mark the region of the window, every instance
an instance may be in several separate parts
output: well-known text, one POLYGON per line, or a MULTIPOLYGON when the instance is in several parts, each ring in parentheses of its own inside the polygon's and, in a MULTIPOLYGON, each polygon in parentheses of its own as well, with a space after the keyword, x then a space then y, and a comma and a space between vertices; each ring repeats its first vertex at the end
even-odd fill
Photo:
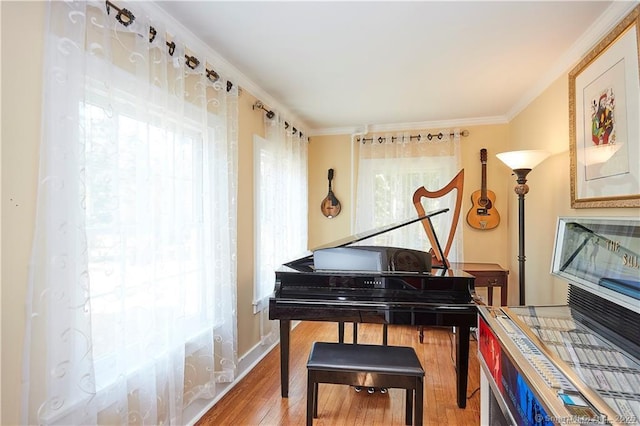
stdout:
MULTIPOLYGON (((406 135, 400 134, 393 136, 388 134, 368 137, 366 143, 358 142, 359 161, 358 166, 356 219, 356 233, 364 232, 378 227, 388 225, 415 217, 417 213, 413 204, 413 193, 422 186, 433 192, 446 186, 460 170, 459 137, 431 143, 426 135, 415 139, 420 142, 414 142, 406 135), (383 138, 386 142, 380 143, 378 138, 383 138)), ((415 223, 362 242, 362 244, 371 244, 409 248, 426 251, 431 248, 421 223, 415 223)), ((431 220, 441 245, 445 244, 451 227, 452 215, 455 205, 455 191, 437 199, 423 199, 422 203, 426 212, 449 207, 449 213, 436 216, 431 220)), ((462 230, 459 222, 457 232, 448 257, 449 261, 462 261, 461 245, 456 243, 462 240, 462 230)), ((444 135, 449 135, 448 131, 442 131, 444 135)))
POLYGON ((205 75, 206 57, 198 53, 199 65, 192 68, 184 62, 185 46, 176 42, 169 53, 163 19, 150 18, 142 9, 154 8, 151 3, 127 3, 136 20, 125 28, 101 2, 51 2, 47 4, 47 42, 44 72, 43 125, 36 222, 27 299, 27 330, 24 357, 23 424, 110 424, 115 423, 182 424, 185 408, 198 411, 195 401, 216 398, 219 383, 233 381, 236 367, 236 288, 237 88, 226 80, 212 81, 205 75), (156 38, 148 38, 152 21, 156 38))
POLYGON ((204 241, 203 158, 203 135, 194 128, 186 128, 180 133, 147 124, 121 113, 111 114, 99 105, 87 104, 81 109, 86 131, 86 231, 88 251, 88 270, 92 319, 93 353, 96 370, 96 386, 102 388, 113 383, 118 376, 113 354, 123 349, 113 344, 120 341, 126 349, 127 371, 132 372, 140 368, 148 357, 147 339, 137 333, 157 335, 166 324, 156 322, 161 311, 184 322, 190 334, 196 335, 209 327, 205 301, 201 297, 206 281, 204 241), (122 322, 146 324, 135 332, 119 337, 120 327, 112 326, 122 322), (108 127, 114 125, 115 138, 111 137, 108 127))
POLYGON ((306 250, 307 238, 307 171, 306 141, 299 136, 286 131, 283 126, 280 130, 272 128, 278 125, 268 122, 272 127, 268 127, 269 140, 254 135, 254 205, 255 263, 254 312, 258 312, 267 308, 268 298, 274 291, 275 271, 284 263, 302 256, 306 250))

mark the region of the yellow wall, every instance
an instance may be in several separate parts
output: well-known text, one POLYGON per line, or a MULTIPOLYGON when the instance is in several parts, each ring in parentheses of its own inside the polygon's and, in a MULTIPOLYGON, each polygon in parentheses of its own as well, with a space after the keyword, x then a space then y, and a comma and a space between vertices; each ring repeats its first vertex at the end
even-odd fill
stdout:
POLYGON ((1 138, 2 142, 2 266, 1 311, 2 323, 1 379, 2 398, 0 425, 19 424, 21 369, 25 319, 24 311, 27 281, 27 273, 34 223, 40 132, 40 113, 42 85, 44 10, 43 3, 21 2, 4 2, 0 3, 1 11, 2 117, 0 121, 2 128, 1 138))
POLYGON ((309 198, 308 215, 308 245, 310 249, 352 234, 351 229, 351 217, 353 205, 350 199, 351 189, 351 162, 350 145, 351 137, 347 134, 337 136, 317 136, 311 137, 308 149, 308 179, 309 183, 308 194, 309 198), (322 214, 320 208, 322 200, 327 196, 328 188, 328 172, 330 168, 334 168, 334 178, 332 182, 332 189, 341 204, 341 211, 338 216, 328 219, 322 214))
POLYGON ((253 258, 254 254, 253 175, 253 135, 256 134, 264 137, 263 112, 252 108, 256 100, 253 96, 246 91, 242 91, 239 100, 239 114, 238 155, 239 159, 238 172, 238 220, 237 224, 238 232, 238 278, 237 301, 238 353, 241 357, 260 341, 259 316, 253 314, 253 293, 254 265, 253 258))

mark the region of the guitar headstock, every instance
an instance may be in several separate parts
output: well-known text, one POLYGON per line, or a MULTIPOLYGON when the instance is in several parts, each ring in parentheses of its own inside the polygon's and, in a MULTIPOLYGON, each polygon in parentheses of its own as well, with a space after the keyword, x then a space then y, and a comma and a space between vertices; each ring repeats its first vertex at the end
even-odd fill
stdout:
POLYGON ((487 150, 484 148, 483 147, 480 151, 480 158, 482 163, 485 164, 486 164, 487 160, 487 150))

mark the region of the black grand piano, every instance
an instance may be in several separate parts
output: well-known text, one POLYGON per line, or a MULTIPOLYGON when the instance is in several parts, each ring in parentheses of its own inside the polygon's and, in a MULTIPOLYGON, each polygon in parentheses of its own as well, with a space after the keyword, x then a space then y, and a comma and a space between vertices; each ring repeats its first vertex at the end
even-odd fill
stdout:
POLYGON ((276 273, 275 291, 269 300, 269 319, 280 321, 281 366, 281 397, 288 397, 290 321, 295 320, 395 324, 423 326, 456 326, 456 347, 457 403, 460 408, 466 407, 470 328, 477 326, 477 310, 473 276, 463 271, 450 269, 436 236, 431 249, 439 253, 442 264, 432 268, 432 253, 404 248, 352 245, 365 239, 423 220, 435 236, 431 218, 449 210, 440 209, 418 217, 353 236, 317 249, 310 255, 285 264, 276 273))

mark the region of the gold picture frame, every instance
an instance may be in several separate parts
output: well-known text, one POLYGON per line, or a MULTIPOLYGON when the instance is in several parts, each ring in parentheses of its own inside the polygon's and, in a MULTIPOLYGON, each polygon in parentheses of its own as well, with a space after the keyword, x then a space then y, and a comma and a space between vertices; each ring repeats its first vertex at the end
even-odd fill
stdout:
POLYGON ((596 45, 569 73, 569 87, 571 208, 640 207, 640 6, 636 6, 619 24, 596 45))

